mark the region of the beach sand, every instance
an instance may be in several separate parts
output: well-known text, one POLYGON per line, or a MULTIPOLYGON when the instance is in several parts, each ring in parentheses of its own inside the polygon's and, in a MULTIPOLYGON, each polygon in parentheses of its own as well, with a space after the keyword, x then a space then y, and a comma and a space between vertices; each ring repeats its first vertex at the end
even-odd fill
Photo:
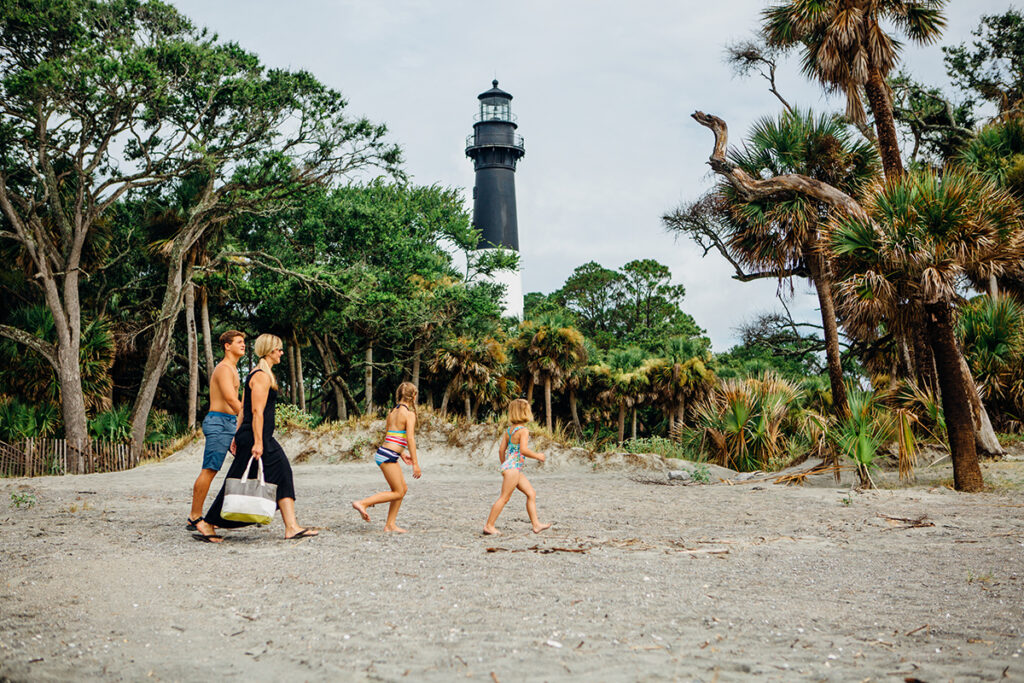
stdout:
POLYGON ((372 524, 361 521, 348 502, 382 489, 383 479, 371 461, 295 465, 298 521, 322 528, 320 537, 286 542, 279 516, 270 527, 228 531, 221 546, 194 541, 184 525, 192 483, 200 465, 199 446, 164 461, 112 474, 0 480, 0 681, 92 680, 519 681, 952 680, 1024 680, 1024 509, 1019 492, 962 495, 942 487, 857 492, 844 488, 802 488, 755 481, 726 485, 667 485, 663 467, 528 466, 542 519, 555 526, 541 535, 532 535, 520 493, 499 518, 500 537, 483 537, 480 530, 500 485, 496 458, 422 452, 423 479, 413 481, 399 517, 409 534, 383 534, 384 507, 371 509, 372 524), (35 504, 7 507, 12 493, 35 504), (884 517, 923 519, 920 526, 884 517))

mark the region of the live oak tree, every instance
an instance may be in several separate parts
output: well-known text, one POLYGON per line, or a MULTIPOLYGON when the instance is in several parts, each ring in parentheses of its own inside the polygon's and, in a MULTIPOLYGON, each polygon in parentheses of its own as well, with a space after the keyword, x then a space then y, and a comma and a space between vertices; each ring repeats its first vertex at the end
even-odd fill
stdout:
POLYGON ((200 176, 199 190, 182 210, 184 223, 168 247, 165 289, 132 415, 133 444, 140 449, 149 410, 169 357, 173 329, 190 273, 185 256, 210 227, 241 213, 275 210, 299 187, 374 166, 392 169, 401 161, 398 149, 384 140, 386 128, 345 115, 346 101, 307 73, 265 69, 254 55, 195 29, 186 18, 165 3, 124 0, 21 0, 7 4, 0 32, 0 207, 4 218, 0 237, 18 242, 36 270, 34 280, 54 318, 57 342, 53 344, 6 324, 0 333, 32 348, 53 365, 59 377, 66 438, 76 442, 86 438, 86 411, 78 362, 82 323, 80 288, 83 255, 97 223, 118 200, 135 191, 169 192, 187 176, 200 176))

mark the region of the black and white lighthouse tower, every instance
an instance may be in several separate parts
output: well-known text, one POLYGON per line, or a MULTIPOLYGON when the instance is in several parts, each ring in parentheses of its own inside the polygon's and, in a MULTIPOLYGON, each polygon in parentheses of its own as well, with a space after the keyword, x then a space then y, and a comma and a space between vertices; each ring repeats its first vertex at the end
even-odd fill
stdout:
MULTIPOLYGON (((525 153, 523 138, 516 133, 517 124, 510 105, 512 95, 498 88, 498 80, 493 80, 492 88, 477 96, 480 102, 478 114, 474 118, 474 132, 467 139, 465 152, 474 162, 475 174, 473 224, 481 233, 479 249, 506 249, 518 252, 519 246, 514 175, 518 161, 525 153)), ((505 315, 523 318, 523 295, 520 271, 504 271, 496 274, 494 280, 507 286, 504 307, 505 315)))

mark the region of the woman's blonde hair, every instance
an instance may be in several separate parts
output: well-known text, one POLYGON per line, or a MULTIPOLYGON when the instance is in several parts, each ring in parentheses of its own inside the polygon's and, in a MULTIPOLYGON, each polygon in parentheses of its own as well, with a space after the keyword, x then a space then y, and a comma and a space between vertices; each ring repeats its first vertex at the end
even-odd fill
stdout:
POLYGON ((525 399, 515 399, 509 404, 508 413, 509 421, 513 424, 524 424, 534 419, 529 402, 525 399))
POLYGON ((415 401, 418 391, 414 384, 411 382, 405 381, 400 384, 396 390, 395 398, 396 402, 396 405, 400 403, 408 403, 412 405, 408 406, 415 412, 415 401))
POLYGON ((274 375, 272 367, 265 357, 277 349, 283 349, 283 341, 278 337, 271 334, 262 334, 254 341, 254 351, 259 358, 258 369, 266 372, 270 379, 272 388, 278 391, 278 384, 274 375))

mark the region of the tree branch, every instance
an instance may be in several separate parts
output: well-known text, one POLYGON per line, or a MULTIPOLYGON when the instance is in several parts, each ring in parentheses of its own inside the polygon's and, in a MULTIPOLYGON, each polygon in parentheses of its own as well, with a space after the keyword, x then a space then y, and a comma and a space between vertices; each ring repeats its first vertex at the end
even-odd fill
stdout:
POLYGON ((29 347, 44 357, 55 370, 59 370, 58 365, 57 351, 54 345, 43 340, 36 336, 17 328, 8 325, 0 324, 0 335, 8 338, 16 342, 29 347))
POLYGON ((715 136, 715 145, 708 162, 713 171, 724 177, 745 200, 750 201, 773 197, 782 194, 801 194, 826 204, 838 212, 864 222, 870 222, 868 215, 856 200, 833 186, 800 174, 787 174, 764 179, 756 179, 726 159, 728 136, 727 125, 721 118, 698 111, 691 115, 700 124, 712 130, 715 136))

